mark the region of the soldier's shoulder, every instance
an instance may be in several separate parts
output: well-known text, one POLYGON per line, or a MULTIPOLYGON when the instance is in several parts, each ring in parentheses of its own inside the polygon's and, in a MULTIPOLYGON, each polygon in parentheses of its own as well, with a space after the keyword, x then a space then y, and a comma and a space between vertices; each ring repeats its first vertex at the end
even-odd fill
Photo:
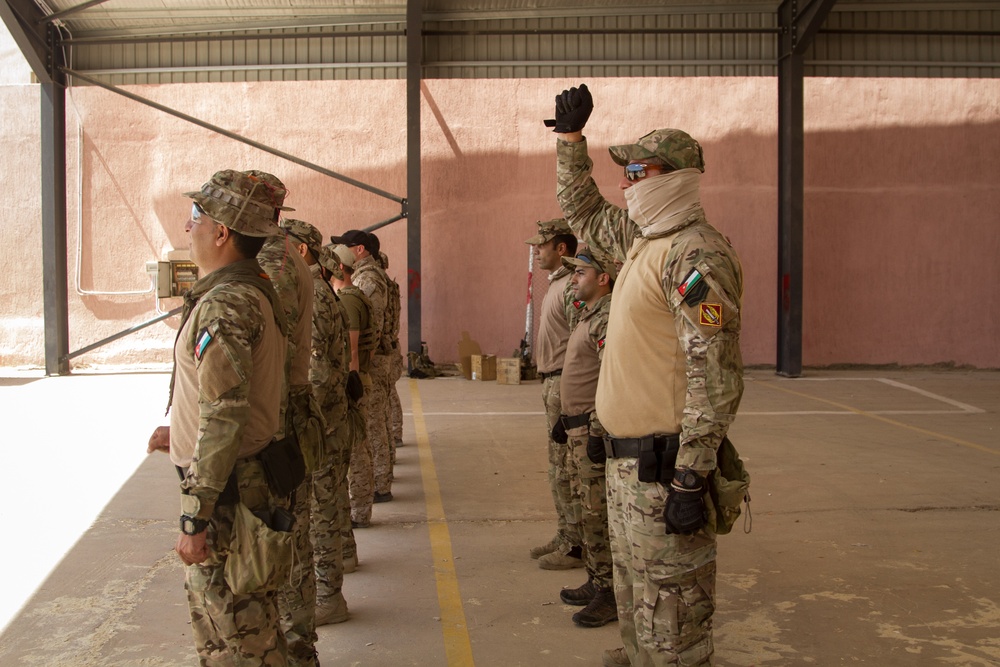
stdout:
POLYGON ((218 319, 238 325, 242 324, 251 325, 260 321, 264 315, 261 307, 262 293, 255 287, 247 283, 234 282, 215 286, 199 299, 197 313, 201 321, 218 319))

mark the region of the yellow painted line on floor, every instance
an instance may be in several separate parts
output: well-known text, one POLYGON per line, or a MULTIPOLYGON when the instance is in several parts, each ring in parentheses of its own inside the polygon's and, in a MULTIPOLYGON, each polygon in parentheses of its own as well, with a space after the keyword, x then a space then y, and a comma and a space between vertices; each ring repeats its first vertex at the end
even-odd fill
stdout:
POLYGON ((844 410, 898 427, 940 439, 987 453, 1000 456, 1000 451, 970 441, 911 425, 831 400, 800 392, 781 386, 782 382, 762 380, 757 380, 755 383, 789 394, 817 401, 838 407, 844 410))
POLYGON ((448 667, 470 667, 474 665, 469 635, 455 570, 449 530, 443 506, 420 397, 417 380, 409 380, 414 427, 417 440, 434 570, 436 581, 445 649, 448 667))

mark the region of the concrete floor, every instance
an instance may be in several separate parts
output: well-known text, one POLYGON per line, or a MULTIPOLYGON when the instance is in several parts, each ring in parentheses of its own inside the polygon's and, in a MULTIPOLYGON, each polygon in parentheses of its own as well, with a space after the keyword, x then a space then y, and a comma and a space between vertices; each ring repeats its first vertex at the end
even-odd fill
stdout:
MULTIPOLYGON (((791 381, 767 371, 750 371, 743 406, 731 433, 752 474, 752 532, 721 536, 716 627, 717 665, 743 666, 818 665, 1000 665, 1000 372, 911 370, 815 372, 791 381)), ((602 649, 618 646, 617 627, 575 628, 557 592, 585 581, 583 571, 540 571, 526 552, 551 538, 555 521, 547 485, 539 383, 512 386, 442 377, 398 384, 407 417, 391 503, 375 506, 374 527, 357 532, 362 566, 344 584, 353 617, 346 623, 319 629, 319 652, 324 665, 600 666, 602 649)), ((0 517, 7 529, 0 564, 7 576, 0 614, 0 665, 195 665, 179 562, 171 550, 176 534, 176 478, 165 456, 144 456, 147 434, 161 419, 168 376, 159 373, 0 379, 7 473, 0 495, 0 517)))

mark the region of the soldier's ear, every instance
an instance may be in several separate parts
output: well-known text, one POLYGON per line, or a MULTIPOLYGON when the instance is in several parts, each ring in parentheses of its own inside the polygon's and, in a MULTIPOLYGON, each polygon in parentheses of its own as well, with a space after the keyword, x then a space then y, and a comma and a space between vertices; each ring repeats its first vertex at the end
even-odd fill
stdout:
POLYGON ((215 232, 216 234, 216 245, 219 247, 223 246, 230 237, 231 236, 229 228, 221 224, 217 224, 215 232))
POLYGON ((598 285, 602 286, 610 284, 610 275, 606 273, 600 273, 598 277, 598 285))

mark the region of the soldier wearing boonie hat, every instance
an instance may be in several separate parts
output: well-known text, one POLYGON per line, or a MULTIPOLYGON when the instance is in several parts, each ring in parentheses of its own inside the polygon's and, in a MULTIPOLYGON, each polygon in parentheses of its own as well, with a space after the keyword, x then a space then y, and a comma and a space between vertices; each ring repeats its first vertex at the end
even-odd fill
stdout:
POLYGON ((296 246, 312 272, 313 298, 311 356, 309 375, 314 396, 325 419, 325 458, 317 462, 312 478, 310 536, 314 551, 314 568, 316 580, 316 626, 345 621, 349 615, 342 589, 344 572, 342 527, 339 518, 338 495, 345 490, 351 441, 347 429, 348 398, 345 391, 349 372, 349 342, 345 316, 333 288, 322 273, 325 268, 337 279, 343 279, 343 273, 329 248, 322 246, 323 236, 316 227, 302 220, 284 218, 279 225, 296 246))
POLYGON ((546 439, 549 462, 548 478, 557 516, 557 532, 548 543, 529 549, 530 558, 538 560, 540 569, 568 569, 583 566, 581 546, 582 537, 574 506, 574 495, 567 463, 567 439, 558 430, 558 422, 561 409, 560 384, 567 342, 577 316, 570 280, 572 272, 561 263, 562 257, 574 255, 578 241, 564 218, 536 221, 536 233, 524 242, 531 245, 539 268, 548 272, 549 286, 539 310, 539 327, 533 351, 538 371, 542 381, 542 397, 546 413, 546 439))
MULTIPOLYGON (((739 462, 726 436, 744 392, 739 344, 743 282, 739 258, 725 237, 708 223, 700 201, 699 184, 705 166, 702 146, 685 131, 671 128, 653 130, 632 143, 613 146, 608 151, 624 172, 620 185, 628 208, 618 207, 603 197, 591 177, 592 167, 583 130, 595 105, 586 84, 556 95, 555 119, 546 122, 557 134, 557 198, 570 226, 584 241, 622 261, 607 329, 608 344, 600 369, 595 406, 607 435, 607 489, 614 561, 614 588, 623 647, 605 652, 602 663, 607 667, 641 664, 656 667, 681 663, 695 667, 713 664, 712 615, 715 608, 716 534, 728 532, 740 509, 737 503, 711 492, 720 474, 721 452, 739 462), (669 616, 668 604, 649 611, 648 600, 673 598, 677 590, 684 591, 685 617, 669 616), (648 572, 665 573, 651 581, 648 572)), ((732 471, 726 481, 730 488, 744 489, 750 477, 732 471)))
POLYGON ((600 627, 618 619, 613 586, 613 567, 608 522, 605 473, 604 429, 595 410, 595 398, 602 357, 606 342, 606 332, 617 268, 612 257, 596 248, 581 246, 574 257, 563 257, 562 263, 573 271, 572 283, 576 299, 584 304, 579 321, 571 333, 568 343, 561 385, 561 421, 569 442, 569 462, 581 525, 587 581, 575 589, 566 588, 559 593, 563 603, 585 607, 571 617, 574 623, 583 627, 600 627))
MULTIPOLYGON (((180 496, 180 532, 175 548, 184 564, 192 633, 201 663, 229 663, 236 654, 252 662, 286 662, 287 645, 279 626, 274 584, 249 593, 234 591, 226 572, 245 572, 251 565, 245 542, 231 540, 240 502, 252 512, 268 514, 289 499, 275 497, 268 486, 257 455, 272 442, 280 424, 281 389, 285 375, 286 323, 278 296, 256 258, 266 237, 279 231, 274 221, 278 203, 269 187, 232 169, 217 172, 200 190, 185 194, 195 200, 185 229, 190 238, 192 258, 203 274, 188 293, 175 344, 169 403, 170 426, 157 428, 149 442, 149 451, 164 450, 181 473, 180 496)), ((292 563, 272 558, 266 577, 285 579, 292 563)))
MULTIPOLYGON (((306 262, 284 234, 269 237, 257 258, 268 274, 277 292, 289 326, 288 346, 286 359, 287 387, 281 406, 280 439, 295 433, 307 468, 305 478, 293 495, 295 502, 292 510, 296 518, 293 529, 296 555, 291 575, 278 596, 282 628, 287 639, 290 662, 301 664, 312 664, 316 661, 315 600, 316 593, 312 546, 309 537, 312 476, 321 447, 323 435, 314 425, 323 422, 321 411, 314 398, 309 377, 311 354, 313 295, 313 276, 306 262), (302 583, 293 587, 291 581, 302 583)), ((283 205, 288 190, 279 178, 270 173, 258 170, 242 172, 252 182, 258 183, 270 193, 275 204, 274 219, 277 223, 279 211, 291 210, 283 205)))

